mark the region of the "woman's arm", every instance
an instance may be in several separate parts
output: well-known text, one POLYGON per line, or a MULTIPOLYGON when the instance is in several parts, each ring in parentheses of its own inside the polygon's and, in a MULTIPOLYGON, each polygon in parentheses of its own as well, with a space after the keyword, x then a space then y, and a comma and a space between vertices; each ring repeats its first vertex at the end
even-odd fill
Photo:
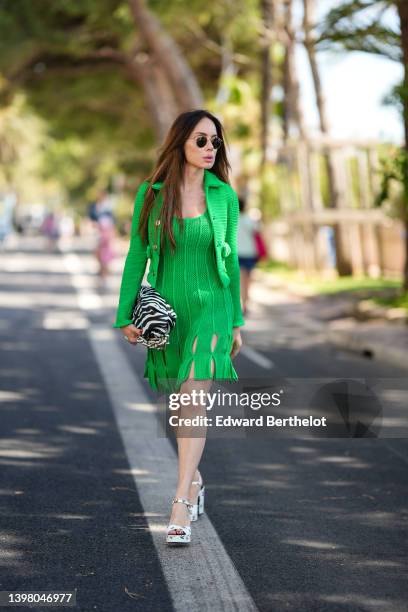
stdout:
POLYGON ((145 271, 147 260, 146 247, 143 243, 140 235, 138 231, 138 227, 140 216, 144 201, 144 196, 148 186, 148 181, 144 181, 137 191, 132 219, 130 238, 130 243, 123 271, 116 317, 116 320, 112 327, 117 328, 133 323, 131 317, 134 303, 142 282, 145 271))
POLYGON ((240 290, 240 272, 237 248, 237 239, 239 215, 239 206, 238 197, 234 189, 231 186, 231 198, 228 213, 226 240, 230 246, 231 252, 225 260, 227 272, 230 278, 230 289, 234 310, 233 327, 237 327, 245 325, 242 312, 240 290))

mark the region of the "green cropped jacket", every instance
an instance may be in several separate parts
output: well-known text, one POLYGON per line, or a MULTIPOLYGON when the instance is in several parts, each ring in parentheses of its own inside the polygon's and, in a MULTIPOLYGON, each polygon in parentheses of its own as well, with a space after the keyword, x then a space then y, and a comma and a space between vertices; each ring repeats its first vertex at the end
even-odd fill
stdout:
MULTIPOLYGON (((221 283, 230 289, 234 310, 233 327, 243 326, 245 322, 242 313, 240 295, 240 271, 237 252, 237 235, 239 215, 238 197, 234 189, 227 183, 218 178, 215 174, 204 168, 204 186, 207 206, 214 233, 214 245, 217 269, 221 283)), ((160 256, 160 219, 158 219, 162 200, 160 189, 164 185, 162 181, 154 183, 152 187, 159 190, 156 206, 149 217, 148 232, 148 244, 143 244, 138 228, 139 220, 144 201, 144 195, 149 185, 149 181, 145 181, 139 186, 135 201, 131 227, 130 243, 122 275, 116 318, 113 328, 121 327, 132 323, 131 315, 134 303, 144 277, 147 262, 150 258, 150 267, 146 278, 151 287, 155 287, 160 256)))

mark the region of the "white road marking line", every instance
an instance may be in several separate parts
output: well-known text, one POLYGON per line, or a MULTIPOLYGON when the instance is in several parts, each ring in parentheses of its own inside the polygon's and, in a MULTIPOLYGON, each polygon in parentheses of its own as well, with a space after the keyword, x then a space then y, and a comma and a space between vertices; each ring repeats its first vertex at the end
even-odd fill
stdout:
MULTIPOLYGON (((192 542, 183 549, 169 547, 165 541, 165 534, 171 511, 171 500, 175 492, 177 476, 177 457, 169 440, 159 432, 156 417, 145 407, 150 405, 155 409, 144 390, 142 383, 134 374, 120 346, 118 332, 108 325, 94 325, 90 324, 87 333, 111 400, 119 431, 122 437, 130 468, 144 511, 144 515, 153 540, 176 612, 198 612, 220 610, 224 612, 257 612, 258 610, 245 585, 232 562, 207 514, 202 515, 198 522, 192 523, 192 542)), ((80 299, 81 287, 77 284, 79 308, 86 309, 84 302, 80 299)))
POLYGON ((274 368, 275 366, 274 362, 269 359, 254 349, 248 346, 243 344, 240 349, 240 353, 261 367, 268 369, 274 368))
POLYGON ((76 290, 80 308, 85 311, 91 309, 101 309, 103 305, 101 298, 94 290, 90 277, 84 273, 80 257, 75 253, 68 252, 63 254, 63 260, 66 267, 71 276, 71 281, 76 290))
POLYGON ((388 448, 391 452, 397 456, 406 463, 408 463, 408 457, 404 454, 398 450, 391 446, 386 442, 384 438, 380 439, 379 438, 380 444, 381 443, 388 448))

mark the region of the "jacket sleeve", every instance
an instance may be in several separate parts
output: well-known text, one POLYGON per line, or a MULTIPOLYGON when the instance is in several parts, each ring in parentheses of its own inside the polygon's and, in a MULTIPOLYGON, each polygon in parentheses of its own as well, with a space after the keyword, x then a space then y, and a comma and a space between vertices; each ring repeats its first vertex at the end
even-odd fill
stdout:
POLYGON ((112 327, 117 328, 133 323, 131 317, 134 303, 142 282, 145 271, 147 260, 146 245, 143 245, 142 239, 138 231, 138 227, 140 216, 144 201, 144 197, 149 183, 146 181, 140 185, 136 195, 131 227, 130 242, 128 251, 123 271, 120 289, 118 308, 117 306, 116 320, 112 327))
POLYGON ((239 215, 239 206, 238 197, 234 189, 231 186, 231 196, 228 213, 226 240, 230 246, 231 250, 230 254, 226 257, 225 262, 227 272, 230 278, 230 286, 229 284, 234 310, 233 327, 241 326, 245 325, 241 306, 240 285, 240 269, 238 260, 237 243, 237 239, 239 215))

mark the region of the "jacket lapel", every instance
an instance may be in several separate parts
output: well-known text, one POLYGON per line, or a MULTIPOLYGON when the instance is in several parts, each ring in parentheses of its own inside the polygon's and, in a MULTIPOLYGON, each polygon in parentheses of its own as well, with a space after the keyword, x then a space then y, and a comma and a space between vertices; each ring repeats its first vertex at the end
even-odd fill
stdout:
MULTIPOLYGON (((149 240, 152 245, 157 245, 157 254, 160 250, 160 242, 161 224, 157 225, 156 222, 158 219, 160 214, 162 203, 162 192, 158 191, 157 196, 155 193, 155 203, 148 221, 149 227, 149 240)), ((151 186, 155 189, 161 188, 162 184, 161 182, 155 184, 151 186)))
POLYGON ((218 188, 223 185, 223 182, 215 175, 206 169, 204 171, 204 186, 205 190, 207 207, 211 224, 213 228, 214 244, 215 253, 217 250, 217 246, 220 242, 221 229, 220 220, 217 209, 217 204, 219 200, 217 193, 218 188))
MULTIPOLYGON (((211 224, 212 224, 214 236, 214 246, 220 245, 221 229, 221 222, 220 215, 217 214, 217 205, 218 199, 213 190, 225 185, 223 181, 219 179, 216 175, 207 169, 204 169, 204 187, 207 207, 211 224)), ((153 216, 152 223, 154 224, 159 217, 162 204, 162 194, 161 189, 163 185, 163 181, 157 181, 151 187, 159 192, 156 198, 157 202, 153 210, 153 216)), ((161 224, 157 226, 153 226, 151 235, 154 242, 157 246, 157 251, 160 251, 160 242, 161 224), (156 234, 156 239, 153 238, 156 234), (156 229, 156 233, 153 231, 156 229)))

